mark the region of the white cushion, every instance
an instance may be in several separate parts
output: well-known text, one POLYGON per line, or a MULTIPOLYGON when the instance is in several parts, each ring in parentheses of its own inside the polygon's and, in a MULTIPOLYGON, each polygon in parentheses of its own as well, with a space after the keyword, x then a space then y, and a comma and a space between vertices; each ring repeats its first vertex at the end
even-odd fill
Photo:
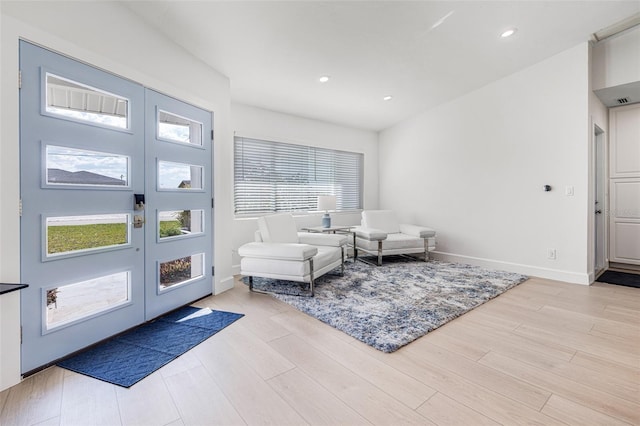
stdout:
POLYGON ((394 212, 390 210, 366 210, 362 212, 362 226, 366 228, 372 228, 381 230, 387 233, 396 233, 400 232, 399 223, 394 212))
POLYGON ((387 233, 381 230, 372 228, 367 228, 360 226, 356 226, 358 227, 351 228, 358 238, 361 238, 369 240, 383 240, 387 238, 387 233))
POLYGON ((238 250, 238 254, 243 257, 249 257, 278 260, 285 260, 302 261, 310 258, 318 253, 318 248, 307 244, 283 243, 270 243, 253 242, 242 245, 238 250))
POLYGON ((249 276, 278 275, 302 277, 308 273, 308 262, 292 261, 275 261, 261 258, 243 257, 241 260, 241 274, 249 276))
MULTIPOLYGON (((257 276, 268 275, 299 277, 310 275, 309 261, 300 262, 302 261, 277 260, 249 257, 243 257, 241 260, 241 273, 244 275, 253 275, 257 276)), ((316 272, 335 261, 341 260, 342 254, 341 249, 335 247, 319 246, 317 255, 313 256, 314 268, 316 272)))
MULTIPOLYGON (((400 233, 390 233, 385 240, 382 241, 382 247, 383 251, 387 250, 406 249, 424 249, 424 239, 400 233)), ((370 241, 365 239, 357 238, 357 246, 366 250, 377 251, 378 247, 378 241, 370 241)))
POLYGON ((270 243, 299 243, 296 224, 292 215, 287 213, 288 214, 277 214, 260 217, 258 220, 258 226, 263 241, 270 243))

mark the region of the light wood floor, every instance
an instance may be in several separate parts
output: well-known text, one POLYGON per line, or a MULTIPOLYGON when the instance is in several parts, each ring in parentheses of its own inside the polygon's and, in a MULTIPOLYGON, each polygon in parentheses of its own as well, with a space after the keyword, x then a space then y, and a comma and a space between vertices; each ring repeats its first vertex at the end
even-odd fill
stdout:
POLYGON ((381 353, 320 322, 268 296, 249 293, 244 285, 237 283, 232 291, 198 302, 202 306, 242 313, 246 316, 128 390, 54 367, 27 378, 19 385, 0 393, 0 425, 129 425, 290 424, 351 425, 374 424, 397 425, 505 425, 534 424, 615 425, 640 424, 640 289, 599 284, 590 287, 538 279, 532 279, 392 354, 381 353))

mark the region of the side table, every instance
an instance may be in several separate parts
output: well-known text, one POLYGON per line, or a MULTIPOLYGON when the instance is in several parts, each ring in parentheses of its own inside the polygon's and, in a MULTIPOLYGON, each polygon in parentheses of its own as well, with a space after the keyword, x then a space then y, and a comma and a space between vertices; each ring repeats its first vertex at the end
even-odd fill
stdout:
POLYGON ((335 226, 327 227, 318 226, 314 227, 305 227, 301 229, 306 232, 323 233, 329 233, 336 234, 334 233, 350 234, 353 240, 351 244, 353 251, 353 261, 355 262, 357 259, 356 236, 356 233, 352 230, 353 226, 335 226))

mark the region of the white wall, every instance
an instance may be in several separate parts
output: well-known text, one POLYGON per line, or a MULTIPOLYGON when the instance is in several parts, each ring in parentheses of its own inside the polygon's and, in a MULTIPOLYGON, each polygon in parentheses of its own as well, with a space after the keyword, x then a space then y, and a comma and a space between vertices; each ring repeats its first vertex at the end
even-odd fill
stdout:
POLYGON ((636 26, 628 30, 604 40, 596 44, 593 49, 593 89, 596 90, 640 81, 640 54, 638 50, 640 45, 640 26, 636 26))
MULTIPOLYGON (((4 282, 20 282, 18 246, 20 242, 18 213, 19 181, 18 89, 17 84, 18 60, 18 39, 23 38, 133 80, 146 86, 214 112, 214 128, 216 136, 214 147, 214 190, 218 206, 232 205, 232 135, 230 127, 230 84, 227 78, 195 58, 142 22, 126 8, 116 3, 94 2, 11 2, 1 1, 1 56, 0 109, 2 127, 0 131, 0 255, 0 280, 4 282)), ((214 289, 216 293, 233 286, 230 243, 232 239, 231 228, 233 217, 229 210, 222 208, 215 211, 215 234, 214 259, 216 270, 214 289)))
MULTIPOLYGON (((231 108, 232 126, 235 135, 260 139, 364 153, 364 207, 368 209, 378 208, 378 137, 376 132, 360 130, 258 108, 234 103, 231 108)), ((240 265, 236 250, 240 245, 253 240, 253 235, 257 227, 256 219, 241 218, 233 220, 233 264, 240 265)), ((353 214, 332 214, 332 223, 344 225, 360 223, 360 213, 353 214)), ((298 227, 309 226, 317 226, 321 223, 320 215, 297 216, 298 227)), ((229 207, 233 215, 233 203, 229 207)), ((239 272, 237 265, 235 270, 239 272)))
POLYGON ((382 132, 380 136, 380 207, 397 209, 403 220, 433 227, 438 231, 437 257, 473 263, 549 278, 588 284, 587 263, 587 209, 589 185, 589 155, 588 44, 584 43, 519 72, 497 81, 448 103, 422 113, 382 132), (557 260, 546 259, 549 247, 557 250, 557 260), (565 186, 574 186, 574 196, 565 196, 565 186), (545 183, 554 187, 550 193, 542 191, 545 183))

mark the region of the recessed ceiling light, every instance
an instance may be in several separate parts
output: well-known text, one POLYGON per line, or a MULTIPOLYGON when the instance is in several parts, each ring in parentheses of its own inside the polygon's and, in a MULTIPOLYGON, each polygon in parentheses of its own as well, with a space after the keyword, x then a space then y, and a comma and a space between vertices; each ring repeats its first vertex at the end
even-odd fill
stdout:
POLYGON ((331 77, 324 75, 326 76, 322 76, 319 78, 319 82, 324 83, 328 82, 330 78, 331 77))
POLYGON ((385 96, 383 98, 384 101, 389 101, 393 99, 393 97, 389 95, 385 96))
POLYGON ((502 32, 500 36, 503 38, 505 38, 509 37, 513 35, 517 32, 517 28, 510 28, 502 32))

